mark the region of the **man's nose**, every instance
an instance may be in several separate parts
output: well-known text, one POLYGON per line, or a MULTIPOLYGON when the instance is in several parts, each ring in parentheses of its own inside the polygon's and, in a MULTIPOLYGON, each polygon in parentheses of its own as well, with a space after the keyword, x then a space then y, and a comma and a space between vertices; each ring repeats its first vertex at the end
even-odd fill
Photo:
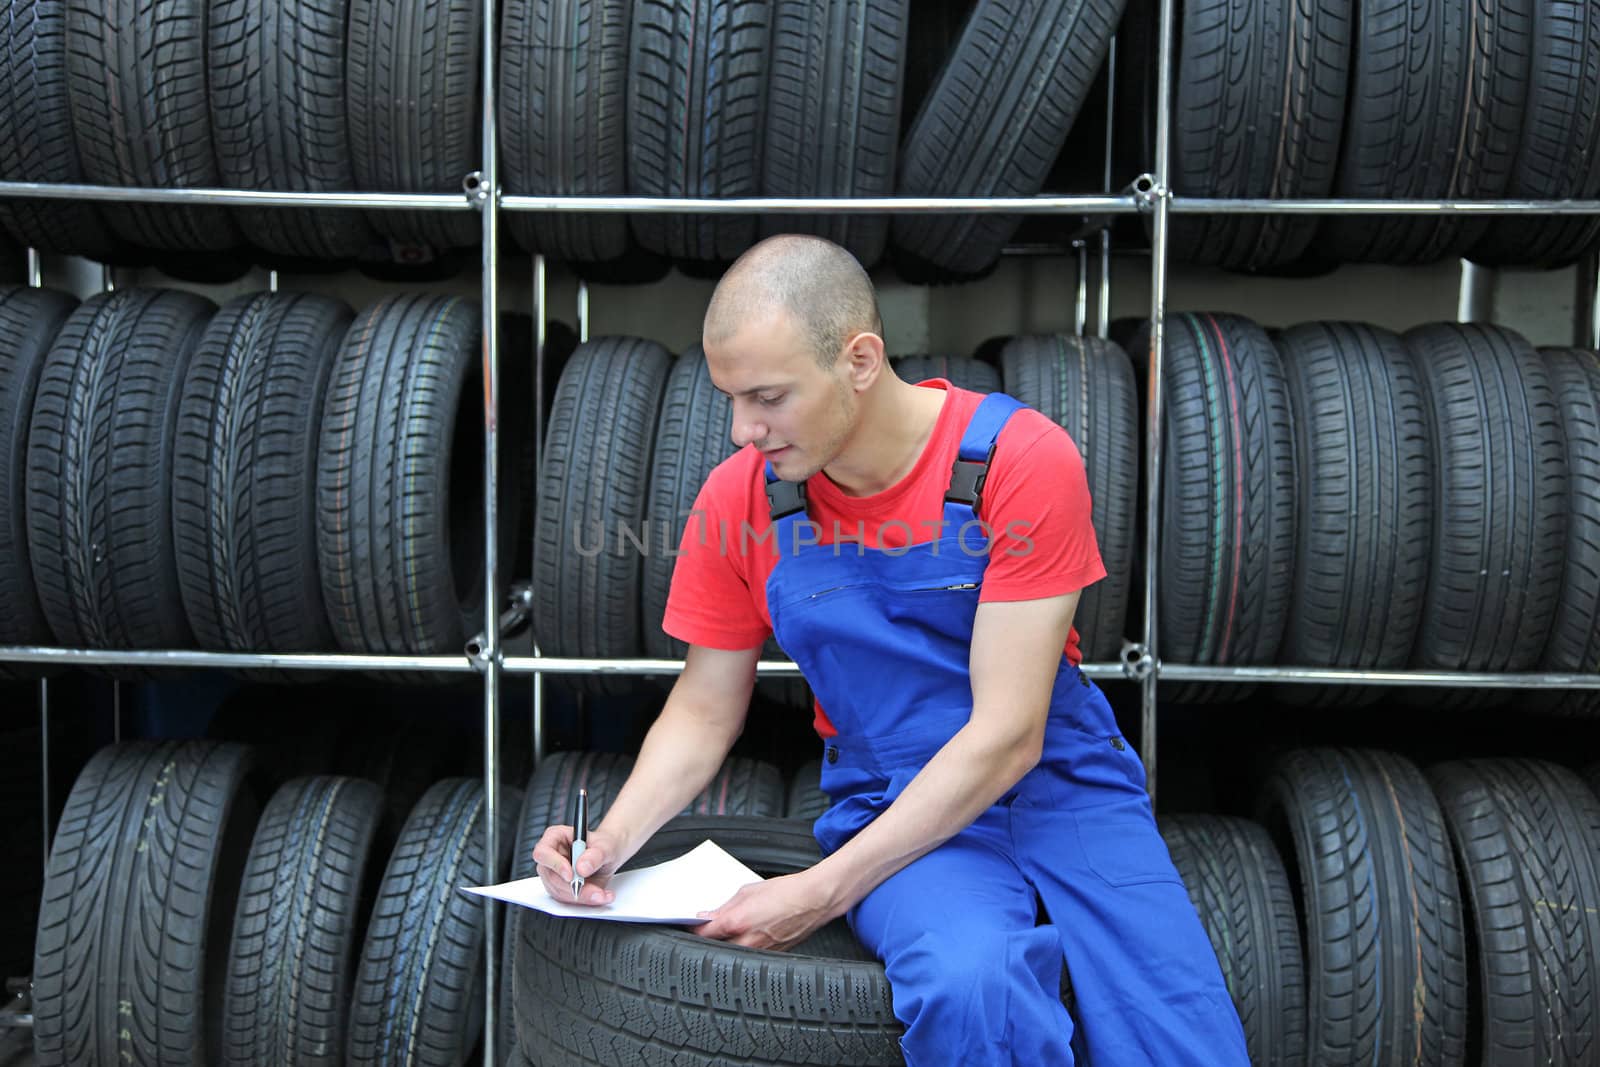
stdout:
POLYGON ((735 410, 732 418, 731 439, 737 447, 741 448, 753 442, 759 442, 767 437, 767 428, 760 420, 747 417, 735 410))

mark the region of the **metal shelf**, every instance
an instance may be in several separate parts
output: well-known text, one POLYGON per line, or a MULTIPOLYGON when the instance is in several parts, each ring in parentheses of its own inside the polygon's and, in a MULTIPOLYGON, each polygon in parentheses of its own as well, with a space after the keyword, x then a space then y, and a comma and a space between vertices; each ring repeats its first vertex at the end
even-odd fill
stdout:
POLYGON ((301 192, 248 190, 217 188, 157 188, 58 183, 0 182, 0 198, 51 199, 231 206, 294 206, 316 208, 364 208, 386 210, 474 211, 488 195, 480 187, 451 194, 356 192, 301 192))
POLYGON ((129 666, 145 668, 188 668, 365 671, 404 671, 450 673, 474 673, 478 668, 468 655, 410 655, 322 653, 246 653, 193 650, 131 650, 83 649, 37 646, 0 646, 0 662, 55 664, 61 666, 129 666))
POLYGON ((1162 663, 1156 672, 1161 680, 1170 682, 1187 681, 1204 681, 1230 683, 1351 684, 1360 685, 1527 689, 1600 689, 1600 674, 1451 672, 1414 669, 1388 671, 1282 666, 1209 666, 1162 663))

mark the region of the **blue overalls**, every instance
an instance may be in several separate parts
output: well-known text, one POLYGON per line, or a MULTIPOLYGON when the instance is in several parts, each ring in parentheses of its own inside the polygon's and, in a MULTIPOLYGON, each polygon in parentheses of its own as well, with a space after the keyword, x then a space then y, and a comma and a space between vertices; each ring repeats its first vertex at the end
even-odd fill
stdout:
MULTIPOLYGON (((1041 762, 960 834, 885 880, 847 915, 859 940, 885 963, 907 1064, 1073 1064, 1073 1045, 1096 1067, 1249 1067, 1243 1032, 1212 949, 1156 827, 1139 758, 1124 742, 1103 693, 1063 657, 1053 691, 1041 762), (1059 996, 1062 960, 1068 961, 1081 1024, 1078 1036, 1059 996), (1039 900, 1052 922, 1038 925, 1039 900)), ((1020 402, 996 393, 982 402, 965 429, 944 507, 943 537, 902 549, 874 549, 854 543, 820 545, 806 523, 804 485, 765 477, 780 558, 766 585, 776 639, 800 666, 838 732, 825 746, 821 786, 833 803, 813 828, 825 855, 836 850, 883 811, 971 714, 970 645, 987 553, 975 513, 995 439, 1020 402)))

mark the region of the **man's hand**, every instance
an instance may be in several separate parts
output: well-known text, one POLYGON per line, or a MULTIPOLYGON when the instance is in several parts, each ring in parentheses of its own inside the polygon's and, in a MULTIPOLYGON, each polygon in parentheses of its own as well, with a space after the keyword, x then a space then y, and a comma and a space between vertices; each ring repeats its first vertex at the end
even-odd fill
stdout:
POLYGON ((548 828, 534 849, 533 854, 542 883, 553 899, 563 902, 598 906, 610 903, 616 895, 607 888, 610 878, 619 864, 620 843, 602 829, 591 830, 586 836, 586 847, 578 861, 578 873, 586 879, 579 900, 573 897, 571 884, 573 877, 571 853, 576 831, 569 825, 556 825, 548 828))
POLYGON ((744 886, 724 905, 712 912, 701 913, 701 917, 709 917, 711 921, 690 929, 701 936, 753 948, 787 951, 837 916, 827 895, 818 891, 818 884, 808 870, 744 886))

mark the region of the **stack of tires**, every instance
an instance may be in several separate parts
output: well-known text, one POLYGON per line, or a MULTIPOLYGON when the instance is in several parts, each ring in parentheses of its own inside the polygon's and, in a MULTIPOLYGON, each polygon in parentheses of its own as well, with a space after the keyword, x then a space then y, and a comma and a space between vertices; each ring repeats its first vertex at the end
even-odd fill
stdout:
MULTIPOLYGON (((472 402, 478 392, 480 311, 470 301, 408 295, 386 299, 357 314, 337 299, 302 293, 244 295, 220 307, 187 292, 135 288, 93 296, 81 304, 66 294, 44 289, 0 289, 0 329, 9 340, 0 363, 0 457, 5 579, 0 585, 0 640, 7 644, 266 652, 457 653, 481 622, 482 452, 472 402)), ((515 521, 515 481, 508 479, 501 517, 515 521)))

